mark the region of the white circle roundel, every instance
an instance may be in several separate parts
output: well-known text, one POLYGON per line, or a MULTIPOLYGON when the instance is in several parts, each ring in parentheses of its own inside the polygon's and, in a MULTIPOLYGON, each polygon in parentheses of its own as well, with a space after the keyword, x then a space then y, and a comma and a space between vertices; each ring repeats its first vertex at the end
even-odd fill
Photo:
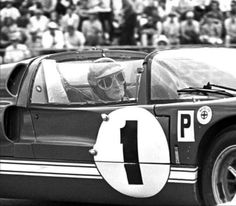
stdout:
POLYGON ((121 108, 110 113, 106 119, 102 123, 99 130, 97 140, 94 149, 98 153, 94 157, 96 165, 99 171, 108 184, 121 193, 132 197, 143 198, 153 196, 162 190, 168 179, 170 171, 170 162, 169 149, 166 137, 160 124, 153 114, 142 108, 132 107, 121 108))
POLYGON ((199 122, 200 123, 204 125, 209 123, 211 121, 212 117, 212 112, 211 108, 207 106, 204 106, 200 108, 197 113, 197 119, 199 122))

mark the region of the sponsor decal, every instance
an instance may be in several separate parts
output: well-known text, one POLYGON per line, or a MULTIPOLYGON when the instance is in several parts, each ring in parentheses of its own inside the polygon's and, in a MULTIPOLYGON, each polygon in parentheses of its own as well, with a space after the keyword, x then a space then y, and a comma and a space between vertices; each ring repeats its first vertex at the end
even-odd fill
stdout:
POLYGON ((103 120, 104 120, 100 127, 96 143, 93 148, 96 152, 94 158, 95 162, 100 173, 109 185, 121 193, 133 197, 143 198, 153 196, 161 191, 165 185, 167 183, 170 171, 170 154, 166 136, 160 124, 153 114, 143 108, 133 107, 127 107, 112 112, 108 115, 102 115, 103 120))
POLYGON ((199 123, 205 125, 209 123, 211 121, 212 117, 212 111, 210 107, 208 106, 204 106, 200 108, 197 113, 197 119, 199 123))
POLYGON ((182 110, 184 111, 178 111, 177 124, 177 136, 178 142, 195 142, 194 127, 194 111, 182 110))

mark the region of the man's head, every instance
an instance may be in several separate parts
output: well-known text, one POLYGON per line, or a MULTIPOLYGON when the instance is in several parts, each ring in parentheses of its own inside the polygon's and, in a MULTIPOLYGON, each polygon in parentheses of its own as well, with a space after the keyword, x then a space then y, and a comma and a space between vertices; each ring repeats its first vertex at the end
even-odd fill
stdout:
POLYGON ((186 13, 186 17, 187 21, 192 21, 194 19, 194 15, 193 11, 189 11, 186 13))
POLYGON ((95 63, 90 69, 88 76, 88 81, 94 92, 103 100, 118 101, 122 99, 124 97, 125 93, 125 80, 124 73, 123 73, 121 65, 115 62, 102 63, 98 62, 100 63, 95 63))
POLYGON ((54 35, 56 30, 58 29, 58 25, 54 22, 49 22, 48 24, 48 28, 51 34, 54 35))

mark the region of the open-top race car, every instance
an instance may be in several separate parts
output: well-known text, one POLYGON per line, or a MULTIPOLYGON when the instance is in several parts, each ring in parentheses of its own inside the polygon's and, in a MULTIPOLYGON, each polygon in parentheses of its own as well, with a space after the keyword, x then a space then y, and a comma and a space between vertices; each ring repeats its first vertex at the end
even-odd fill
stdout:
POLYGON ((62 53, 47 55, 13 64, 0 65, 0 197, 15 198, 32 198, 62 201, 71 201, 133 205, 214 205, 234 201, 236 190, 236 71, 235 64, 236 50, 219 48, 194 48, 169 50, 147 54, 143 52, 102 50, 62 53))

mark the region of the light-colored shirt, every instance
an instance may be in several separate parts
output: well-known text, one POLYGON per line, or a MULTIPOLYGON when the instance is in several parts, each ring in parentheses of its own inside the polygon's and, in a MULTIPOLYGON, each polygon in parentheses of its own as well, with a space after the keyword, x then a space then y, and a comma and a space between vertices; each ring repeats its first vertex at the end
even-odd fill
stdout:
POLYGON ((42 15, 41 15, 39 19, 36 16, 32 16, 30 19, 30 24, 32 28, 32 29, 37 30, 37 31, 42 33, 43 32, 47 29, 47 26, 49 22, 49 20, 46 16, 42 15))
POLYGON ((236 19, 234 16, 234 20, 232 17, 227 18, 224 22, 224 25, 226 30, 226 34, 230 36, 231 37, 236 38, 236 19))
POLYGON ((183 35, 187 34, 187 33, 192 31, 196 33, 199 33, 199 28, 200 30, 199 26, 199 22, 195 20, 192 20, 191 24, 190 25, 186 19, 185 21, 181 22, 181 26, 180 27, 182 36, 183 35))
POLYGON ((75 33, 71 36, 67 31, 64 35, 65 43, 65 47, 69 49, 78 48, 82 49, 85 43, 85 38, 82 32, 76 31, 73 32, 75 33))
POLYGON ((15 46, 11 45, 6 48, 5 53, 4 59, 4 63, 11 63, 19 61, 30 57, 30 52, 27 46, 23 44, 18 44, 15 46))
POLYGON ((49 32, 51 31, 45 31, 42 36, 42 45, 44 49, 63 49, 64 45, 64 36, 62 32, 63 31, 57 30, 55 32, 55 36, 51 36, 53 35, 49 32))
POLYGON ((85 36, 85 38, 88 36, 95 36, 102 32, 102 25, 100 21, 98 20, 91 21, 89 20, 85 20, 82 25, 82 31, 85 36))
POLYGON ((73 13, 71 16, 68 14, 66 14, 62 17, 61 24, 63 31, 67 31, 66 30, 69 25, 75 27, 73 28, 77 30, 79 23, 79 16, 77 14, 73 13))
POLYGON ((20 13, 18 9, 14 7, 9 7, 11 8, 3 8, 0 12, 1 19, 3 22, 4 18, 9 17, 10 17, 15 20, 19 17, 20 17, 20 13))

